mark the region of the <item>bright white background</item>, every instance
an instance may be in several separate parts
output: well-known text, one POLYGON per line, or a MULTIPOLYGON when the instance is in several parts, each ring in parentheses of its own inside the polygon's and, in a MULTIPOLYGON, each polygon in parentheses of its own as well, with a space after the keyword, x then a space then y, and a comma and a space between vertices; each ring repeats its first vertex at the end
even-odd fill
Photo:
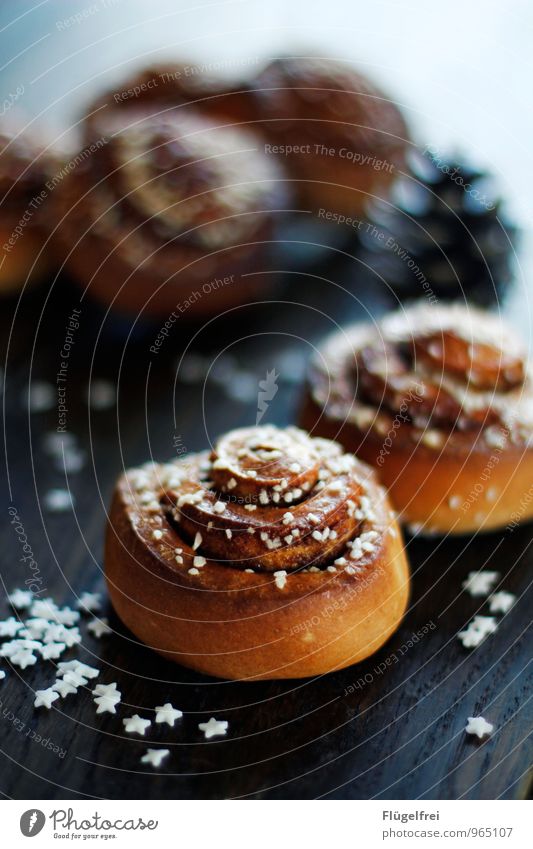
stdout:
POLYGON ((533 222, 532 96, 533 66, 533 3, 529 0, 452 0, 442 3, 430 0, 231 0, 224 2, 185 0, 2 0, 0 7, 0 57, 4 92, 12 90, 22 81, 25 86, 24 107, 36 114, 44 109, 46 122, 70 123, 94 88, 122 78, 129 62, 139 64, 168 56, 207 62, 262 59, 285 52, 304 52, 348 58, 381 82, 404 107, 419 140, 438 145, 457 144, 500 172, 525 224, 533 222), (63 19, 87 9, 86 19, 61 29, 63 19))

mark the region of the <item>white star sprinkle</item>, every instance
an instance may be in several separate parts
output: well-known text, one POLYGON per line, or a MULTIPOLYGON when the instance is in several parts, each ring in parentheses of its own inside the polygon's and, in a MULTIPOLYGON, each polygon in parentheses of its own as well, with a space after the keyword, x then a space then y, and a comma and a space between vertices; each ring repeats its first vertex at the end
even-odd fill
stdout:
POLYGON ((109 626, 108 619, 104 617, 105 618, 99 619, 94 619, 88 624, 87 628, 96 638, 100 638, 111 633, 112 633, 112 628, 109 626))
POLYGON ((480 739, 489 734, 494 730, 494 726, 490 723, 480 716, 481 717, 468 717, 468 722, 465 728, 466 733, 477 736, 480 739))
POLYGON ((59 693, 55 691, 52 687, 47 689, 35 691, 34 708, 42 707, 51 708, 53 702, 59 698, 59 693))
MULTIPOLYGON (((78 628, 64 628, 63 626, 59 626, 63 629, 61 633, 60 640, 64 642, 68 648, 70 648, 75 645, 81 643, 82 639, 81 635, 78 628)), ((49 642, 46 636, 45 638, 45 642, 49 642)), ((56 642, 58 640, 52 640, 56 642)))
POLYGON ((0 622, 0 637, 13 637, 24 627, 23 623, 13 617, 9 617, 9 618, 5 620, 0 622))
POLYGON ((57 610, 53 618, 57 623, 67 626, 72 626, 79 621, 80 617, 80 613, 67 607, 63 607, 61 610, 57 610))
POLYGON ((43 504, 46 509, 51 512, 63 512, 72 508, 74 503, 73 497, 67 490, 53 489, 46 493, 43 498, 43 504))
POLYGON ((39 599, 33 602, 30 612, 32 617, 40 617, 49 620, 54 620, 59 609, 55 602, 50 597, 45 599, 39 599))
POLYGON ((69 670, 62 675, 62 679, 71 686, 78 688, 87 685, 88 681, 86 677, 82 675, 79 671, 75 670, 69 670))
POLYGON ((145 755, 141 756, 141 763, 149 764, 155 768, 159 767, 165 758, 170 754, 170 750, 166 749, 148 749, 145 755))
POLYGON ((67 649, 65 643, 50 643, 41 647, 39 651, 43 659, 47 660, 56 659, 67 649))
POLYGON ((50 627, 49 621, 43 618, 32 618, 25 621, 25 630, 30 634, 32 639, 41 639, 50 627))
POLYGON ((474 597, 485 596, 489 594, 501 574, 494 571, 469 572, 467 580, 462 583, 463 588, 474 597))
POLYGON ((28 649, 20 648, 14 653, 10 655, 10 659, 11 663, 18 666, 22 669, 25 669, 29 666, 33 666, 37 661, 37 657, 28 649))
POLYGON ((9 602, 15 609, 19 610, 28 608, 32 605, 33 598, 32 592, 19 589, 15 589, 7 598, 9 602))
POLYGON ((116 389, 114 384, 106 380, 99 379, 92 382, 88 387, 88 402, 91 408, 95 410, 104 410, 112 408, 115 404, 116 400, 116 389))
POLYGON ((37 641, 28 639, 15 639, 4 643, 0 648, 0 656, 12 658, 17 652, 22 650, 27 651, 31 651, 41 648, 41 643, 37 641))
POLYGON ((226 735, 229 723, 226 721, 219 721, 213 717, 206 723, 200 723, 198 726, 199 730, 203 731, 206 739, 210 739, 215 736, 221 736, 226 735))
POLYGON ((59 693, 59 694, 63 699, 68 695, 77 693, 77 687, 72 684, 67 680, 63 679, 59 679, 52 685, 52 689, 59 693))
POLYGON ((147 729, 151 724, 150 720, 141 718, 137 713, 131 717, 123 719, 123 723, 126 733, 136 733, 142 736, 144 736, 147 729))
POLYGON ((275 572, 274 573, 274 577, 276 586, 281 590, 284 588, 287 581, 287 572, 284 570, 280 570, 275 572))
POLYGON ((98 677, 100 670, 94 667, 92 667, 78 660, 72 660, 58 663, 58 675, 63 675, 68 672, 75 672, 87 679, 92 679, 98 677))
POLYGON ((67 628, 60 624, 50 624, 47 629, 43 639, 43 643, 64 642, 69 649, 72 646, 81 642, 81 635, 77 627, 71 628, 67 628))
POLYGON ((512 608, 516 601, 516 597, 514 594, 502 591, 496 593, 489 598, 489 607, 491 613, 500 613, 505 614, 512 608))
POLYGON ((0 671, 0 680, 2 680, 6 678, 6 674, 5 671, 1 670, 0 671))
POLYGON ((484 640, 486 636, 496 631, 498 626, 494 617, 476 616, 469 624, 466 630, 458 633, 458 637, 465 648, 472 648, 476 647, 484 640))
POLYGON ((97 714, 105 712, 116 713, 116 705, 120 703, 121 694, 117 687, 115 682, 105 685, 101 684, 96 686, 95 690, 93 691, 94 697, 94 702, 98 705, 97 714))
POLYGON ((183 715, 182 711, 174 708, 171 703, 166 703, 162 706, 155 707, 156 713, 156 717, 155 721, 157 724, 166 723, 173 728, 176 720, 181 718, 183 715))
POLYGON ((97 593, 83 592, 77 602, 77 607, 84 612, 94 612, 101 609, 101 594, 97 593))
POLYGON ((27 387, 22 396, 24 407, 27 403, 30 412, 43 412, 53 409, 55 402, 55 395, 54 386, 50 383, 44 381, 34 380, 27 387))

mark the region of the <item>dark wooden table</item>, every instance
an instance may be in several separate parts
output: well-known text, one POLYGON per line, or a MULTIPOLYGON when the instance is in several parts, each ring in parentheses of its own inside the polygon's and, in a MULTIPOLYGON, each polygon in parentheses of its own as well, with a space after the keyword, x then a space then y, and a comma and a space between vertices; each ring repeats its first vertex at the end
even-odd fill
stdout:
MULTIPOLYGON (((531 596, 527 597, 533 560, 533 528, 528 524, 511 533, 442 540, 405 539, 414 574, 411 607, 401 627, 378 654, 358 666, 314 680, 244 684, 207 679, 160 659, 137 642, 108 611, 115 633, 98 641, 85 631, 79 657, 102 668, 101 681, 116 681, 124 697, 117 716, 98 716, 88 691, 56 703, 50 711, 34 712, 32 691, 53 682, 52 665, 11 671, 0 685, 1 793, 14 798, 237 798, 520 798, 527 795, 531 757, 531 596), (487 612, 486 604, 460 591, 466 573, 484 567, 501 572, 503 588, 518 595, 520 601, 502 621, 497 632, 474 651, 465 651, 455 635, 477 612, 487 612), (146 740, 123 735, 121 718, 138 712, 143 715, 168 700, 185 711, 175 730, 155 725, 146 740), (152 742, 165 743, 172 755, 155 774, 140 764, 140 757, 152 742), (468 716, 482 714, 496 726, 493 735, 482 744, 463 732, 468 716), (204 743, 197 725, 211 716, 229 720, 229 736, 204 743), (62 759, 28 736, 29 728, 67 752, 62 759)), ((103 592, 102 547, 106 511, 115 478, 123 466, 173 456, 177 436, 188 450, 202 449, 218 432, 255 421, 257 398, 249 386, 273 367, 280 372, 279 389, 265 419, 282 424, 295 421, 300 398, 299 363, 335 320, 347 321, 369 310, 376 314, 391 306, 391 300, 371 281, 361 277, 356 262, 329 258, 326 266, 314 266, 312 275, 285 261, 285 282, 271 297, 273 302, 247 306, 211 323, 208 330, 182 321, 156 357, 150 353, 154 329, 128 331, 85 299, 68 373, 68 427, 88 452, 84 469, 65 478, 43 450, 43 437, 57 427, 57 410, 29 414, 24 400, 28 379, 54 382, 66 321, 73 307, 81 308, 79 291, 65 279, 35 290, 17 304, 4 304, 0 321, 7 358, 5 409, 6 458, 12 504, 20 517, 49 595, 68 604, 85 589, 103 592), (195 334, 194 349, 214 361, 223 352, 234 356, 241 371, 229 392, 222 380, 183 382, 175 373, 180 354, 195 334), (119 384, 118 409, 89 410, 85 401, 87 381, 101 377, 119 384), (51 514, 41 504, 46 491, 68 485, 75 496, 75 511, 51 514)), ((1 580, 3 592, 23 585, 27 575, 16 534, 6 521, 2 534, 1 580)), ((2 599, 1 618, 8 616, 7 604, 2 599)))

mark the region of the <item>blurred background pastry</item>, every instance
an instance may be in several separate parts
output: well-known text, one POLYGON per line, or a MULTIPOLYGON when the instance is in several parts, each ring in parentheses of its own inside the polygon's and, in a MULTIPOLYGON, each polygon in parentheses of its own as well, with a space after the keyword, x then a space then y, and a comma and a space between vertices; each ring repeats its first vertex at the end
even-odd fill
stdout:
POLYGON ((279 155, 288 170, 301 203, 309 206, 313 211, 325 207, 333 212, 351 215, 359 214, 371 198, 386 196, 393 181, 404 166, 409 134, 403 115, 395 102, 366 77, 353 69, 351 63, 308 57, 288 57, 274 60, 255 79, 253 83, 265 133, 268 137, 273 155, 279 155), (294 151, 287 154, 287 146, 294 151))
POLYGON ((0 242, 1 248, 0 271, 0 295, 14 294, 25 285, 39 279, 50 269, 49 252, 43 249, 48 233, 50 188, 45 184, 54 176, 55 161, 54 156, 37 143, 31 132, 20 129, 15 130, 11 121, 8 125, 0 123, 0 242))
POLYGON ((258 121, 257 106, 250 83, 246 80, 226 80, 213 73, 200 72, 194 63, 173 62, 143 67, 125 78, 92 101, 85 111, 85 135, 93 137, 98 128, 99 120, 108 108, 126 111, 140 109, 163 113, 175 107, 186 112, 201 113, 204 119, 212 121, 214 125, 227 124, 245 124, 253 127, 258 121))
POLYGON ((92 152, 57 194, 57 242, 61 259, 75 280, 93 297, 128 314, 166 317, 181 304, 188 317, 212 314, 256 296, 260 291, 260 277, 272 230, 273 212, 283 201, 283 185, 276 162, 257 152, 255 140, 239 128, 214 128, 200 116, 174 110, 157 115, 149 111, 108 108, 100 114, 92 152))
POLYGON ((512 327, 488 312, 455 304, 446 306, 421 304, 389 314, 377 324, 366 323, 350 326, 330 337, 312 363, 301 422, 312 433, 336 440, 378 469, 402 522, 427 533, 465 533, 504 527, 513 521, 533 518, 533 501, 523 501, 533 476, 533 385, 526 350, 512 327))

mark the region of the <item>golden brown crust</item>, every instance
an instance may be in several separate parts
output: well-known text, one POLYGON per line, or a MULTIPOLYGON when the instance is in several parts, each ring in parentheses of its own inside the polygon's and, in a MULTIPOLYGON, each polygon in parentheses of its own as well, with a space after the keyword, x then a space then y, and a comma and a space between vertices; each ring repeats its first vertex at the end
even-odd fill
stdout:
MULTIPOLYGON (((370 469, 323 440, 310 440, 296 428, 282 431, 269 427, 232 432, 245 445, 259 436, 263 447, 285 439, 283 468, 305 463, 306 453, 318 452, 320 477, 299 496, 286 477, 276 477, 283 490, 265 488, 260 474, 270 462, 256 453, 258 480, 255 494, 242 489, 239 482, 213 496, 211 469, 224 454, 224 441, 215 447, 216 454, 195 455, 163 466, 154 465, 130 472, 119 481, 111 509, 106 544, 105 567, 110 596, 118 615, 143 642, 170 658, 206 674, 235 679, 307 677, 358 662, 379 648, 397 627, 407 604, 409 575, 401 538, 386 499, 370 469), (346 505, 352 515, 338 520, 352 527, 351 539, 338 544, 342 534, 333 531, 332 503, 341 514, 346 505), (231 530, 221 557, 220 534, 231 530), (253 537, 260 542, 260 555, 247 541, 253 537), (294 496, 294 500, 273 501, 275 494, 294 496), (332 471, 338 462, 346 468, 340 475, 332 471), (338 492, 331 492, 327 481, 338 482, 338 492), (298 555, 307 550, 306 566, 298 555)), ((286 474, 279 465, 274 474, 286 474)))
POLYGON ((274 208, 280 201, 279 173, 274 164, 256 152, 255 145, 244 132, 225 127, 214 129, 199 118, 175 113, 156 116, 134 109, 109 111, 98 120, 103 136, 94 142, 92 152, 56 192, 57 242, 59 251, 76 279, 95 297, 126 312, 137 314, 141 311, 166 318, 183 303, 189 316, 212 314, 257 294, 258 278, 246 279, 243 274, 261 271, 271 232, 274 208))
POLYGON ((427 533, 463 533, 500 528, 517 519, 533 518, 533 507, 526 498, 533 471, 533 386, 527 361, 515 333, 498 319, 479 310, 455 305, 444 307, 419 306, 387 316, 378 326, 355 325, 328 339, 311 368, 301 422, 312 433, 341 441, 346 450, 352 451, 378 469, 401 521, 427 533))
POLYGON ((408 142, 408 131, 403 117, 396 104, 369 80, 346 63, 316 58, 290 57, 274 60, 253 82, 265 134, 273 144, 283 145, 282 158, 295 182, 295 189, 304 203, 351 215, 359 213, 371 197, 384 197, 399 168, 403 168, 408 142), (286 156, 287 147, 294 148, 294 152, 286 156))

